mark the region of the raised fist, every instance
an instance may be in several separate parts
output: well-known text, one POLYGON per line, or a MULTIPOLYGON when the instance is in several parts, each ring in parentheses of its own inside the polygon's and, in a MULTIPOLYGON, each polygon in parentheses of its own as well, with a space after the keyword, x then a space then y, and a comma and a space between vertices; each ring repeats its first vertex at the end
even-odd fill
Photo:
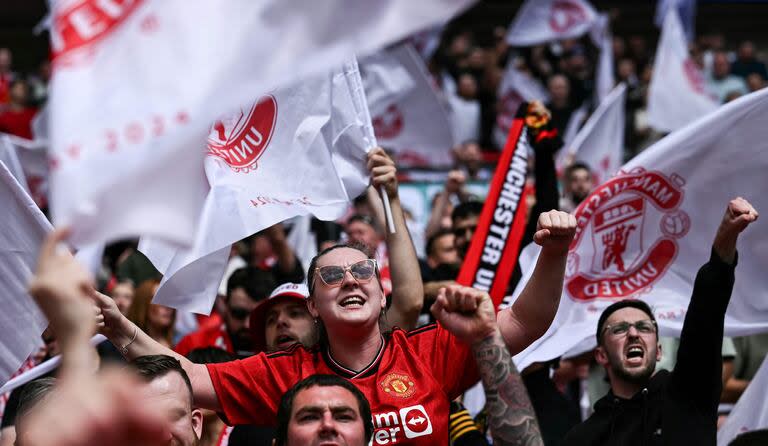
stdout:
POLYGON ((546 250, 554 250, 563 254, 567 253, 570 244, 575 234, 576 228, 576 221, 573 215, 562 211, 552 210, 540 214, 537 224, 537 230, 534 236, 534 241, 546 250))
POLYGON ((469 287, 458 285, 451 285, 440 290, 434 303, 431 308, 431 312, 440 324, 458 338, 470 345, 475 342, 479 341, 492 334, 497 328, 496 317, 492 301, 488 293, 469 287))

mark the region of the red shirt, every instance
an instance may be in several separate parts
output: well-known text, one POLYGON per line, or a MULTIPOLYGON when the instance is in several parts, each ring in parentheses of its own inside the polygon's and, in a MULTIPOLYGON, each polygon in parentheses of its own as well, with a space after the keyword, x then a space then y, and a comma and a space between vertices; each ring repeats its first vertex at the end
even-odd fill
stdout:
POLYGON ((373 362, 360 372, 351 371, 338 364, 324 348, 307 349, 297 345, 288 350, 266 354, 262 353, 243 360, 207 365, 226 422, 234 424, 275 425, 277 408, 282 395, 295 383, 314 374, 336 374, 349 380, 365 394, 371 406, 374 427, 373 444, 448 445, 449 403, 480 379, 470 348, 436 323, 407 333, 397 328, 388 336, 373 362))
POLYGON ((191 351, 198 348, 215 347, 225 350, 230 353, 235 354, 233 346, 224 324, 218 325, 196 331, 184 337, 174 348, 175 352, 185 357, 191 351))
POLYGON ((7 133, 31 140, 33 136, 31 128, 31 122, 38 110, 31 108, 26 108, 19 111, 6 110, 6 111, 0 113, 0 132, 7 133))

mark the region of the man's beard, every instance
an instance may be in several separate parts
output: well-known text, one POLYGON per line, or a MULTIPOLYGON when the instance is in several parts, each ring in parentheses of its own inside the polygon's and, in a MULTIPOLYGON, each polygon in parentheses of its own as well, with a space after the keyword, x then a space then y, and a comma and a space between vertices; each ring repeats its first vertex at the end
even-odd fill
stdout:
POLYGON ((613 371, 616 376, 624 381, 636 384, 644 385, 654 373, 655 369, 655 363, 648 364, 642 368, 635 368, 631 371, 624 369, 620 363, 613 367, 613 371))

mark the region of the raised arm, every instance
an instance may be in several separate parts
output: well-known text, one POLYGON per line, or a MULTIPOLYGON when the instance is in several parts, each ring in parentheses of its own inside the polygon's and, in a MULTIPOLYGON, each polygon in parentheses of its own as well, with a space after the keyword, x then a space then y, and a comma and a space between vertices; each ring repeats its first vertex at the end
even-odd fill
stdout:
POLYGON ((722 345, 725 313, 729 303, 735 279, 735 268, 737 259, 736 244, 739 235, 748 225, 757 220, 758 214, 749 202, 739 197, 730 201, 716 234, 710 259, 697 273, 691 297, 682 330, 676 365, 672 375, 674 385, 669 388, 695 403, 703 412, 715 411, 720 398, 722 383, 722 345))
MULTIPOLYGON (((407 227, 398 192, 398 186, 394 161, 380 147, 369 151, 367 165, 371 175, 372 186, 377 190, 383 185, 385 189, 391 205, 392 215, 396 232, 391 234, 385 226, 386 240, 392 286, 392 303, 386 314, 390 327, 396 326, 407 330, 414 329, 424 301, 424 291, 417 256, 407 227)), ((381 206, 380 199, 377 204, 381 206)))
POLYGON ((534 235, 534 241, 542 247, 533 274, 520 295, 511 308, 498 312, 498 323, 502 335, 512 355, 517 354, 543 335, 551 324, 557 311, 562 290, 568 248, 575 233, 576 223, 574 216, 564 212, 554 210, 540 214, 538 221, 537 231, 534 235))
POLYGON ((433 314, 440 323, 455 336, 471 346, 483 384, 486 396, 486 407, 489 417, 489 423, 495 445, 544 445, 534 411, 521 377, 515 367, 497 324, 491 299, 487 293, 468 287, 454 285, 441 290, 432 309, 433 314))
POLYGON ((161 354, 171 356, 179 360, 190 379, 192 386, 194 401, 196 406, 217 411, 220 410, 218 399, 209 374, 205 365, 193 363, 181 355, 155 341, 121 313, 111 298, 93 290, 90 294, 100 311, 100 318, 103 318, 103 322, 100 326, 100 330, 123 355, 126 359, 131 360, 140 356, 161 354))

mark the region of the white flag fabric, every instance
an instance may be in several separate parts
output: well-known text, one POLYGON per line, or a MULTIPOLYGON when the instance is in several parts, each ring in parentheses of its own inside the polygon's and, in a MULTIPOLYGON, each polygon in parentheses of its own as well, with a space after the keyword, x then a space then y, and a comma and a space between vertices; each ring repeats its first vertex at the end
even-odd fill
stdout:
MULTIPOLYGON (((679 336, 697 271, 709 259, 712 242, 728 201, 742 195, 759 210, 768 208, 768 177, 764 173, 768 167, 768 126, 763 125, 768 108, 768 90, 761 90, 725 105, 716 112, 666 137, 623 166, 620 173, 597 188, 576 210, 577 230, 568 258, 564 291, 556 317, 548 332, 515 359, 524 365, 560 356, 580 343, 591 339, 593 347, 597 321, 603 309, 615 301, 630 297, 645 300, 653 309, 663 336, 679 336)), ((726 335, 739 336, 768 330, 768 276, 764 273, 768 260, 768 225, 757 222, 741 234, 738 244, 739 256, 735 285, 725 321, 726 335)), ((520 255, 523 278, 518 286, 517 295, 530 276, 536 249, 531 245, 520 255)))
POLYGON ((368 57, 360 61, 360 68, 375 134, 380 145, 394 153, 399 166, 423 167, 434 166, 448 166, 452 165, 451 149, 454 144, 448 115, 427 77, 426 67, 413 48, 406 44, 368 57))
POLYGON ((352 199, 364 191, 370 181, 365 166, 366 152, 375 145, 361 81, 356 62, 351 62, 328 74, 310 77, 289 87, 282 87, 260 97, 249 106, 226 118, 215 122, 208 137, 204 171, 210 184, 204 207, 199 216, 201 226, 192 249, 176 249, 160 240, 143 238, 139 248, 165 276, 153 302, 196 313, 209 313, 226 266, 231 244, 274 224, 297 215, 312 214, 323 220, 333 220, 342 216, 352 199))
POLYGON ((2 162, 28 195, 30 192, 27 180, 20 160, 18 154, 16 145, 13 144, 10 135, 0 134, 0 161, 2 162))
POLYGON ((718 429, 717 442, 718 446, 726 446, 740 434, 751 431, 768 428, 768 398, 766 398, 766 389, 768 389, 768 355, 728 416, 724 424, 718 429))
POLYGON ((507 140, 508 133, 516 112, 521 103, 528 101, 538 100, 544 103, 549 102, 549 95, 547 89, 537 80, 528 73, 518 69, 514 59, 510 59, 497 91, 497 115, 493 133, 494 141, 499 148, 503 147, 507 140))
POLYGON ((677 12, 674 8, 670 8, 666 16, 657 48, 648 98, 648 117, 649 125, 659 131, 666 132, 676 130, 715 110, 718 106, 717 100, 707 91, 704 76, 689 54, 687 43, 677 12))
POLYGON ((680 19, 688 42, 693 42, 695 35, 694 25, 696 13, 696 0, 656 0, 657 5, 654 17, 654 24, 658 27, 662 27, 665 17, 670 9, 675 9, 680 19))
POLYGON ((603 101, 614 87, 616 82, 614 75, 614 63, 612 37, 609 18, 607 14, 599 14, 598 18, 590 33, 593 41, 600 51, 595 76, 595 94, 598 104, 603 101))
POLYGON ((371 1, 331 0, 319 2, 314 0, 231 0, 192 2, 185 0, 136 0, 128 2, 93 0, 62 0, 54 3, 51 37, 54 67, 50 91, 52 180, 52 212, 55 223, 73 225, 72 242, 79 245, 133 235, 151 235, 189 246, 194 241, 198 211, 206 193, 202 151, 196 145, 216 117, 247 106, 244 102, 278 86, 334 68, 355 53, 364 55, 435 23, 443 23, 475 0, 389 0, 371 1))
POLYGON ((506 39, 510 45, 520 47, 531 46, 556 40, 579 37, 589 31, 597 18, 597 14, 593 7, 585 0, 526 0, 520 9, 510 27, 506 39))
POLYGON ((43 240, 51 228, 46 218, 4 164, 0 162, 0 229, 0 298, 0 376, 0 385, 6 382, 32 352, 42 345, 41 335, 47 325, 47 321, 31 297, 27 294, 27 288, 35 267, 39 250, 43 240))
POLYGON ((0 144, 6 148, 0 152, 4 152, 3 159, 7 166, 40 208, 45 208, 48 203, 49 181, 49 169, 47 157, 47 143, 43 140, 29 140, 12 135, 1 135, 3 140, 0 144), (13 164, 8 164, 9 160, 13 164))
POLYGON ((613 89, 610 93, 594 112, 573 140, 560 152, 567 154, 563 157, 558 156, 558 160, 565 159, 584 162, 591 168, 595 184, 600 184, 617 172, 621 166, 623 160, 624 144, 626 86, 622 83, 613 89))

